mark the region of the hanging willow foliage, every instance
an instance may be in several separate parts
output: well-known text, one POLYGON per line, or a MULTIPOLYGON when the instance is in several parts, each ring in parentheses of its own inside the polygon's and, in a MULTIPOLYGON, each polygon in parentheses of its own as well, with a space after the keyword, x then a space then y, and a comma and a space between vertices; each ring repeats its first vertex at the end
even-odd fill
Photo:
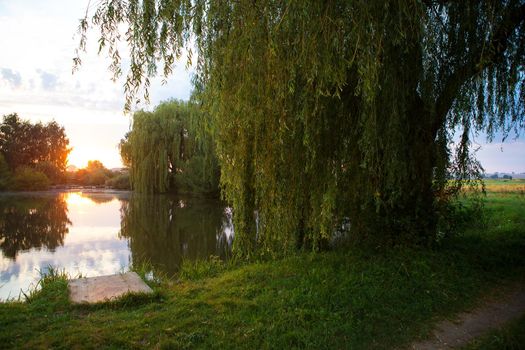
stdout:
POLYGON ((131 165, 130 175, 132 188, 137 191, 145 193, 184 192, 207 194, 214 194, 218 192, 219 170, 212 138, 201 125, 205 118, 195 104, 181 101, 170 101, 159 104, 153 112, 140 111, 134 112, 132 128, 120 145, 121 154, 124 161, 131 165))
POLYGON ((241 254, 285 252, 299 245, 318 248, 343 218, 350 218, 352 234, 358 239, 400 242, 430 242, 435 235, 439 210, 454 191, 447 179, 469 179, 482 170, 468 150, 475 132, 484 131, 491 137, 500 132, 505 136, 524 127, 525 2, 521 0, 448 1, 434 0, 233 1, 223 0, 106 0, 101 2, 92 17, 82 20, 80 50, 85 48, 85 35, 91 25, 100 28, 100 46, 107 46, 112 62, 110 69, 120 76, 120 56, 116 48, 123 22, 127 28, 124 38, 129 45, 131 61, 125 87, 129 104, 161 66, 164 77, 171 73, 173 64, 186 48, 189 62, 196 65, 196 87, 208 112, 222 171, 221 180, 226 198, 233 204, 236 233, 235 250, 241 254), (451 144, 457 131, 461 136, 455 146, 451 144))

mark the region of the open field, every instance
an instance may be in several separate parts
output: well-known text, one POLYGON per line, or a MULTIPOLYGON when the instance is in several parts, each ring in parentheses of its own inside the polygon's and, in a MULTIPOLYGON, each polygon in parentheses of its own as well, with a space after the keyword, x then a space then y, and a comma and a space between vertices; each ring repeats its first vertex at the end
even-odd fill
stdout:
POLYGON ((518 193, 525 194, 525 179, 514 179, 510 180, 500 179, 486 179, 485 182, 487 192, 498 193, 518 193))
POLYGON ((129 297, 119 302, 96 306, 73 306, 68 303, 65 278, 59 274, 46 278, 42 291, 31 296, 29 303, 15 302, 0 304, 0 344, 5 348, 246 348, 350 348, 354 349, 404 347, 418 339, 426 337, 437 321, 474 306, 488 295, 495 298, 508 286, 525 279, 525 198, 518 193, 489 192, 484 213, 471 218, 455 237, 432 249, 398 248, 379 250, 350 249, 313 254, 306 252, 277 261, 242 264, 225 264, 217 260, 185 266, 179 281, 165 279, 151 284, 156 294, 152 297, 129 297))

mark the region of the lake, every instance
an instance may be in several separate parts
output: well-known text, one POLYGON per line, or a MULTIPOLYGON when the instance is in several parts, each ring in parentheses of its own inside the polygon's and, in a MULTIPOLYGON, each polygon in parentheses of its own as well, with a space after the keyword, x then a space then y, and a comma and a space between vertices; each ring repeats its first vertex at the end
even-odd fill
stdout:
POLYGON ((65 270, 72 276, 94 277, 126 271, 130 265, 148 263, 169 275, 176 273, 183 259, 203 259, 213 255, 225 258, 229 253, 233 237, 231 210, 218 200, 179 197, 164 195, 149 196, 133 194, 129 192, 42 192, 44 193, 0 194, 0 300, 18 297, 21 290, 25 291, 38 280, 40 273, 50 266, 65 270))

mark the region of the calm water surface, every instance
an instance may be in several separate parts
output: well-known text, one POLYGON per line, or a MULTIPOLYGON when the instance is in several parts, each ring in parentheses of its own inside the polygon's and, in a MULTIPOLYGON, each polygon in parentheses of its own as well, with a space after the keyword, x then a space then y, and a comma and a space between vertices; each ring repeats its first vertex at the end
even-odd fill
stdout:
POLYGON ((167 196, 143 196, 127 193, 92 193, 69 192, 65 193, 9 194, 0 195, 0 300, 19 297, 20 290, 25 291, 38 280, 39 271, 44 271, 51 266, 65 269, 72 277, 79 274, 89 277, 117 273, 126 270, 132 264, 151 263, 157 268, 169 274, 175 273, 183 259, 208 258, 211 254, 224 257, 228 254, 233 236, 230 210, 219 201, 167 196))

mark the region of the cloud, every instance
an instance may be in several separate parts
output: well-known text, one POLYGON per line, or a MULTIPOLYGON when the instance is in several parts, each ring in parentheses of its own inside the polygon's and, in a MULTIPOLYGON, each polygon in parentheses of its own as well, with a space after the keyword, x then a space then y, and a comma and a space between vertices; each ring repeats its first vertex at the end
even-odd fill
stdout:
POLYGON ((2 68, 0 71, 1 77, 2 75, 3 80, 7 81, 12 87, 17 88, 21 85, 22 81, 20 73, 11 69, 7 68, 2 68))
MULTIPOLYGON (((112 75, 106 67, 110 64, 105 54, 97 55, 99 33, 94 29, 88 36, 87 52, 82 55, 82 67, 72 75, 72 58, 78 45, 79 37, 75 35, 80 20, 85 14, 88 0, 13 1, 0 0, 0 33, 12 33, 12 35, 0 35, 0 47, 10 49, 2 52, 0 67, 0 116, 17 111, 22 117, 35 121, 41 120, 45 122, 55 120, 65 126, 72 145, 78 153, 91 154, 94 159, 100 159, 108 167, 121 166, 117 143, 129 129, 129 119, 123 115, 124 102, 124 79, 130 64, 129 51, 124 42, 119 47, 122 58, 124 76, 115 83, 111 80, 112 75), (35 66, 35 57, 39 58, 35 66)), ((192 68, 186 72, 184 56, 176 65, 167 85, 161 85, 161 78, 152 79, 150 90, 151 104, 147 105, 143 102, 137 108, 153 108, 158 102, 171 98, 188 99, 192 88, 191 79, 192 68)), ((144 100, 139 92, 138 97, 144 100)))
POLYGON ((37 70, 37 71, 40 75, 42 86, 45 90, 55 90, 58 84, 58 77, 55 75, 41 70, 37 70))

